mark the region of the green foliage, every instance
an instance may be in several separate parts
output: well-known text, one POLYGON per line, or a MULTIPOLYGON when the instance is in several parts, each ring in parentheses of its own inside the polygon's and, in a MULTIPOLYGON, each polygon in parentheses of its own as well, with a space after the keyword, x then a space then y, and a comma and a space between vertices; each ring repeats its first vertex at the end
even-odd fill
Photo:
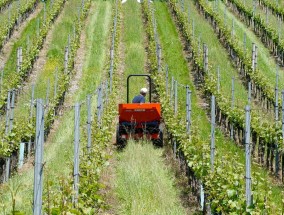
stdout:
POLYGON ((261 0, 261 1, 266 7, 270 8, 273 12, 282 17, 284 17, 284 9, 283 7, 279 7, 276 3, 276 2, 269 0, 261 0))
MULTIPOLYGON (((0 100, 0 106, 5 105, 5 96, 8 90, 14 87, 20 86, 23 78, 27 76, 30 70, 32 69, 33 63, 38 55, 48 31, 52 25, 55 17, 59 14, 66 0, 58 0, 54 2, 52 8, 46 16, 46 20, 45 24, 40 26, 40 33, 39 37, 34 37, 29 50, 23 50, 24 53, 26 51, 25 56, 23 60, 23 64, 20 73, 16 73, 11 74, 10 81, 4 82, 3 87, 4 91, 1 91, 1 95, 3 95, 0 100)), ((31 136, 34 140, 35 130, 35 119, 30 120, 28 119, 20 118, 14 121, 15 125, 13 131, 6 137, 2 128, 0 133, 4 139, 10 142, 2 141, 2 147, 0 147, 0 156, 9 156, 13 151, 18 149, 18 143, 22 141, 27 141, 31 136)), ((52 108, 50 108, 46 118, 46 126, 49 128, 51 124, 54 112, 52 108)), ((62 74, 59 84, 60 90, 57 92, 62 92, 63 88, 66 84, 66 78, 62 74)), ((75 45, 73 45, 73 48, 69 57, 70 59, 74 58, 75 48, 74 50, 75 45)), ((56 101, 51 101, 51 104, 58 105, 60 101, 54 100, 56 101)), ((71 43, 78 43, 78 36, 71 43)), ((74 64, 69 64, 69 69, 72 65, 74 64)), ((62 99, 58 97, 57 99, 62 99)), ((69 62, 72 63, 73 61, 69 62)))
MULTIPOLYGON (((248 19, 253 20, 255 26, 258 26, 264 33, 265 31, 265 36, 270 39, 274 43, 277 48, 278 51, 282 53, 284 50, 284 42, 279 40, 279 38, 278 33, 276 29, 270 26, 265 24, 265 20, 264 20, 258 15, 254 16, 254 13, 252 8, 248 8, 247 6, 243 4, 243 1, 237 0, 228 0, 231 2, 236 6, 238 10, 243 12, 243 13, 248 19)), ((275 96, 273 86, 268 82, 266 80, 259 72, 255 72, 249 71, 249 75, 251 79, 255 82, 262 91, 265 97, 271 102, 275 101, 275 96)), ((251 64, 249 64, 251 60, 249 60, 250 58, 249 54, 245 55, 240 47, 239 47, 237 52, 239 57, 242 59, 246 59, 248 60, 243 62, 250 67, 251 64)), ((274 3, 270 1, 263 1, 265 4, 270 5, 273 7, 274 3)), ((211 14, 215 13, 214 17, 218 15, 210 9, 207 9, 211 14)), ((218 25, 221 21, 222 22, 220 18, 218 18, 218 25)), ((226 29, 222 23, 222 28, 226 29)), ((281 108, 281 104, 279 100, 279 105, 281 108)), ((228 31, 227 34, 231 34, 228 31)), ((236 43, 235 46, 239 46, 236 43)), ((234 42, 231 38, 232 43, 234 42)), ((203 2, 205 1, 200 1, 203 2)))
MULTIPOLYGON (((95 119, 92 126, 92 146, 89 153, 85 149, 81 152, 80 161, 80 171, 79 190, 78 205, 72 205, 73 187, 73 181, 72 168, 70 168, 71 171, 69 177, 65 178, 59 177, 60 184, 56 183, 56 180, 50 181, 46 184, 45 201, 44 205, 45 211, 49 214, 96 214, 100 208, 106 207, 104 200, 99 191, 104 186, 99 181, 102 170, 108 165, 109 156, 106 152, 106 149, 111 141, 112 140, 115 127, 114 124, 115 116, 117 116, 117 100, 118 92, 116 89, 119 87, 118 76, 115 73, 113 83, 113 90, 109 97, 107 105, 106 104, 103 114, 102 123, 99 127, 95 119)), ((120 11, 121 9, 119 5, 118 12, 117 29, 115 41, 115 47, 118 48, 120 33, 120 11)), ((87 134, 85 133, 81 140, 85 146, 86 145, 87 139, 87 134)), ((115 55, 114 71, 116 71, 118 58, 115 55)))
MULTIPOLYGON (((8 15, 3 23, 1 21, 0 36, 0 50, 2 49, 5 39, 6 41, 7 36, 12 29, 14 28, 17 23, 18 18, 22 16, 26 13, 32 10, 38 2, 38 0, 28 0, 30 1, 26 1, 24 4, 20 4, 19 8, 19 10, 17 5, 14 5, 9 13, 10 14, 8 18, 8 15)), ((2 7, 10 1, 11 0, 1 0, 0 3, 0 8, 2 7)), ((13 4, 12 2, 14 1, 11 1, 12 5, 13 4)))
MULTIPOLYGON (((189 166, 194 172, 195 177, 201 181, 205 187, 206 196, 210 200, 212 211, 219 212, 226 214, 260 214, 265 211, 267 214, 280 212, 275 208, 274 204, 268 197, 271 188, 261 179, 257 181, 258 175, 253 175, 253 183, 252 187, 254 200, 251 208, 246 208, 245 199, 245 186, 243 177, 244 171, 244 165, 240 163, 237 155, 223 156, 216 154, 213 172, 210 168, 210 151, 208 143, 202 141, 197 127, 192 127, 192 132, 190 136, 186 134, 185 121, 184 113, 180 112, 175 116, 170 103, 169 98, 166 94, 165 88, 164 73, 154 73, 154 79, 155 83, 162 107, 163 116, 167 129, 179 143, 179 148, 184 154, 189 166), (235 164, 232 167, 232 160, 235 160, 235 164)), ((188 40, 192 47, 194 63, 199 72, 203 72, 202 56, 198 55, 197 43, 192 36, 188 26, 184 15, 177 6, 175 1, 169 1, 170 8, 177 18, 177 22, 180 26, 184 35, 188 40)), ((231 110, 226 100, 220 94, 216 93, 215 79, 205 74, 205 92, 215 94, 217 98, 218 104, 222 110, 226 112, 237 126, 243 126, 243 111, 235 110, 231 110)), ((152 66, 156 65, 151 61, 152 66)), ((147 3, 143 5, 147 8, 147 3)))
POLYGON ((4 8, 5 6, 12 2, 12 0, 0 0, 0 9, 4 8))

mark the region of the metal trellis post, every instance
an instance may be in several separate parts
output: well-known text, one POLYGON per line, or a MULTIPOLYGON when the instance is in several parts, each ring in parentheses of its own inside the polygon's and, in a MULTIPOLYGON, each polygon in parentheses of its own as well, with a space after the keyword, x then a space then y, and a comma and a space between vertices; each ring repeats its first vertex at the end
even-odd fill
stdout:
POLYGON ((248 208, 251 204, 251 158, 250 133, 250 106, 247 105, 245 110, 246 114, 246 118, 245 137, 246 162, 246 177, 245 175, 246 181, 246 204, 248 208))
POLYGON ((87 107, 88 111, 87 118, 87 131, 88 141, 87 145, 88 153, 90 152, 91 144, 91 95, 88 95, 87 98, 87 107))
POLYGON ((174 103, 174 112, 176 116, 178 109, 178 88, 177 90, 178 86, 177 87, 178 83, 176 79, 175 84, 175 90, 174 97, 175 95, 174 100, 175 98, 174 103))
POLYGON ((215 148, 215 116, 216 118, 215 111, 215 97, 216 96, 212 95, 211 100, 211 140, 210 151, 211 151, 210 155, 211 171, 215 170, 214 169, 214 164, 215 148))
POLYGON ((74 183, 73 185, 74 189, 73 204, 76 205, 78 204, 79 185, 79 157, 80 149, 79 151, 80 137, 80 105, 81 104, 77 103, 75 105, 75 109, 74 128, 74 166, 74 170, 73 174, 74 178, 74 183))
POLYGON ((38 215, 42 214, 42 200, 43 180, 43 154, 44 134, 44 112, 43 99, 37 99, 36 110, 36 125, 35 156, 34 179, 34 192, 33 209, 33 213, 34 215, 38 215))

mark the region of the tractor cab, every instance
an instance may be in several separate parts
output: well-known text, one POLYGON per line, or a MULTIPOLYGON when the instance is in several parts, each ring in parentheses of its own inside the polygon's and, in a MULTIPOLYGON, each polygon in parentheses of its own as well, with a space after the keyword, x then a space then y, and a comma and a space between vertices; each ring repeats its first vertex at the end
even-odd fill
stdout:
POLYGON ((117 145, 124 146, 127 142, 127 140, 131 138, 136 140, 143 139, 147 139, 153 141, 154 144, 158 146, 163 146, 163 134, 161 128, 161 108, 160 103, 151 103, 151 91, 152 81, 150 75, 138 74, 134 75, 129 75, 127 79, 127 103, 119 104, 119 122, 117 128, 117 145), (147 77, 149 84, 149 103, 129 103, 129 83, 131 77, 147 77))

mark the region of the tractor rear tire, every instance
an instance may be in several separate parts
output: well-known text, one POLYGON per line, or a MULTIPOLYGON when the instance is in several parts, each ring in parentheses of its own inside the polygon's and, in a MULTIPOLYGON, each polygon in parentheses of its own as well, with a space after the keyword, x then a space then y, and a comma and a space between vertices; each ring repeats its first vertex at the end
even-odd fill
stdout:
POLYGON ((153 141, 154 145, 158 147, 163 147, 164 143, 163 145, 164 141, 163 143, 163 133, 160 129, 159 134, 159 138, 153 141))
POLYGON ((119 126, 118 124, 116 131, 116 144, 118 149, 123 149, 126 145, 126 143, 127 141, 121 138, 119 132, 119 126))

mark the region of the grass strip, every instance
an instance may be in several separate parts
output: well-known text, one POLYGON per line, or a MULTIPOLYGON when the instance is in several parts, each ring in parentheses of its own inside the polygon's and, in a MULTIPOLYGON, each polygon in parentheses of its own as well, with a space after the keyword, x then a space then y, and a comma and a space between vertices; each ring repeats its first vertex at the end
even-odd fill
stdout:
MULTIPOLYGON (((117 99, 118 91, 116 90, 120 83, 119 79, 122 78, 117 75, 117 57, 119 54, 116 50, 114 57, 115 63, 114 72, 113 89, 112 93, 108 95, 109 99, 104 109, 103 118, 102 122, 99 127, 96 119, 94 119, 92 123, 92 145, 87 153, 85 128, 83 132, 85 134, 82 140, 83 144, 82 151, 80 158, 80 179, 79 204, 74 207, 72 203, 72 199, 70 198, 73 194, 70 185, 73 181, 73 177, 71 172, 70 177, 62 179, 60 176, 59 180, 51 181, 51 185, 54 189, 49 190, 46 196, 48 198, 52 201, 52 199, 59 199, 59 201, 54 203, 51 210, 61 214, 68 212, 83 214, 98 214, 98 211, 102 209, 105 205, 100 192, 99 191, 103 186, 99 180, 101 174, 101 170, 107 165, 109 156, 106 150, 112 139, 115 126, 113 126, 113 121, 115 120, 117 113, 116 106, 117 108, 117 99), (62 203, 61 199, 67 200, 62 203), (62 194, 61 190, 65 190, 62 194)), ((111 2, 102 2, 97 5, 96 9, 100 6, 106 8, 99 8, 102 9, 99 13, 104 21, 99 27, 103 28, 103 31, 105 35, 104 42, 108 39, 107 37, 109 32, 106 23, 110 24, 112 20, 111 11, 111 2)), ((117 51, 120 35, 120 6, 118 2, 117 9, 114 7, 114 15, 117 11, 117 21, 114 47, 115 46, 117 51)), ((86 111, 82 110, 81 115, 83 116, 82 123, 85 124, 86 111)), ((104 63, 99 72, 102 76, 106 76, 102 71, 107 71, 104 67, 104 63)), ((108 52, 104 52, 98 55, 98 57, 103 57, 108 52)), ((93 31, 102 33, 101 29, 95 28, 93 31)), ((88 60, 86 57, 85 61, 88 65, 88 60)), ((100 45, 105 50, 105 45, 100 45)), ((114 28, 113 26, 112 32, 114 32, 114 28)), ((108 42, 106 46, 110 46, 108 42)), ((93 54, 97 56, 97 52, 93 54)), ((79 96, 82 92, 78 92, 79 96)), ((93 108, 94 112, 97 108, 93 108)), ((70 169, 72 173, 72 169, 72 165, 70 169)))
POLYGON ((230 0, 225 2, 229 7, 230 8, 234 8, 234 10, 238 12, 238 14, 241 18, 248 26, 252 27, 255 32, 261 36, 263 42, 270 50, 276 57, 277 55, 279 62, 280 60, 283 66, 284 58, 283 54, 284 50, 284 41, 282 37, 281 39, 281 29, 283 29, 281 21, 276 24, 273 26, 266 23, 266 18, 265 20, 260 16, 264 13, 260 13, 256 16, 252 6, 251 7, 247 6, 243 1, 235 0, 230 0))
POLYGON ((117 161, 115 185, 115 192, 120 202, 117 214, 122 214, 129 215, 134 214, 138 215, 151 214, 166 214, 177 215, 186 214, 186 213, 179 199, 178 192, 174 185, 173 173, 165 166, 162 155, 164 150, 154 148, 152 143, 144 141, 142 142, 137 142, 130 140, 123 152, 117 154, 117 161))
MULTIPOLYGON (((37 58, 39 50, 42 46, 45 38, 49 29, 53 23, 54 19, 58 16, 65 2, 64 0, 58 0, 54 1, 51 9, 47 15, 46 20, 46 25, 41 25, 39 36, 34 35, 31 46, 24 51, 28 52, 23 60, 23 64, 21 69, 19 73, 14 70, 15 64, 11 64, 16 60, 16 54, 14 49, 17 49, 17 45, 24 43, 25 45, 25 38, 21 37, 21 39, 13 47, 13 51, 11 52, 11 56, 8 61, 6 67, 11 69, 10 72, 6 73, 6 78, 4 75, 3 87, 1 93, 0 102, 0 106, 4 106, 6 98, 5 94, 13 87, 19 87, 23 82, 22 78, 27 76, 32 68, 33 64, 37 58)), ((34 130, 32 126, 32 120, 27 118, 28 115, 24 114, 19 116, 17 121, 16 119, 14 122, 15 129, 10 132, 9 134, 5 134, 4 129, 1 130, 0 133, 3 139, 2 143, 0 147, 0 154, 9 156, 13 150, 18 148, 18 143, 22 141, 27 142, 29 138, 33 134, 34 130)), ((35 28, 37 22, 35 18, 30 23, 25 30, 22 35, 26 35, 32 32, 35 28)), ((26 100, 25 100, 23 105, 27 108, 29 103, 30 97, 26 100)), ((43 15, 42 12, 37 16, 43 15)), ((4 125, 3 119, 1 124, 4 125)))
MULTIPOLYGON (((276 122, 272 125, 267 121, 260 119, 260 116, 256 112, 252 111, 251 123, 252 139, 252 143, 256 146, 257 144, 258 149, 263 148, 262 156, 260 153, 260 149, 257 156, 259 159, 259 163, 265 164, 268 169, 278 177, 281 173, 283 179, 283 170, 280 171, 279 172, 280 166, 279 160, 277 160, 277 156, 283 157, 281 150, 278 150, 278 141, 282 142, 280 123, 276 122), (275 155, 270 152, 275 151, 275 155), (263 161, 265 156, 266 162, 263 161), (279 170, 277 167, 278 164, 279 170)), ((224 35, 227 36, 230 34, 224 30, 224 25, 220 24, 220 20, 217 14, 209 8, 205 6, 204 0, 198 1, 198 6, 201 10, 205 11, 205 16, 210 16, 213 21, 217 22, 213 25, 219 25, 219 34, 221 29, 225 31, 224 35)), ((235 39, 230 39, 228 36, 227 41, 229 44, 235 39)), ((227 115, 227 109, 224 113, 224 108, 223 106, 221 113, 227 115)), ((217 94, 210 87, 209 91, 215 95, 217 94)), ((234 124, 234 120, 229 119, 230 123, 234 124)), ((241 126, 244 128, 244 121, 241 126)), ((254 72, 252 77, 257 73, 254 72)), ((279 147, 283 147, 280 144, 279 147)), ((218 102, 220 106, 220 102, 218 102)), ((283 165, 281 168, 283 169, 283 165)))
MULTIPOLYGON (((146 53, 144 47, 144 40, 145 36, 143 27, 143 23, 141 20, 142 15, 141 14, 141 6, 134 1, 128 1, 127 3, 123 4, 123 8, 122 8, 124 16, 124 27, 123 42, 125 45, 125 64, 123 85, 126 90, 127 76, 133 74, 145 74, 146 53)), ((139 93, 142 87, 147 87, 147 82, 145 78, 137 77, 132 77, 130 80, 130 97, 129 95, 130 100, 139 93)), ((123 93, 124 99, 122 100, 126 102, 126 93, 123 93)), ((146 100, 149 99, 147 95, 146 100)))
MULTIPOLYGON (((46 20, 46 25, 41 25, 39 36, 34 35, 31 46, 26 50, 27 54, 23 61, 23 64, 20 72, 18 73, 13 69, 15 65, 11 63, 16 59, 15 55, 16 53, 12 51, 12 55, 8 60, 6 69, 11 68, 10 72, 6 77, 6 82, 4 82, 3 91, 1 92, 0 105, 4 105, 6 97, 4 96, 5 92, 21 83, 22 85, 22 78, 28 74, 31 69, 33 64, 37 57, 39 49, 42 47, 45 38, 54 20, 60 12, 65 2, 64 0, 58 0, 53 2, 51 9, 47 15, 46 20)), ((31 119, 28 118, 28 113, 23 111, 17 116, 15 116, 14 124, 15 128, 9 134, 5 134, 3 128, 0 132, 3 139, 2 143, 0 147, 0 154, 3 155, 9 156, 14 150, 18 148, 18 143, 22 141, 28 142, 29 138, 33 135, 35 131, 33 126, 35 126, 35 122, 31 119)), ((30 24, 23 33, 23 35, 27 32, 31 33, 36 25, 36 21, 37 20, 33 19, 30 24)), ((29 109, 27 103, 29 103, 30 97, 23 101, 22 105, 29 109)), ((22 40, 19 40, 18 43, 24 43, 24 39, 22 36, 22 40)), ((59 94, 60 90, 60 85, 57 93, 59 94)), ((17 46, 12 47, 15 49, 17 46)), ((6 122, 2 122, 3 125, 6 122)), ((41 13, 39 16, 43 14, 41 13)))

